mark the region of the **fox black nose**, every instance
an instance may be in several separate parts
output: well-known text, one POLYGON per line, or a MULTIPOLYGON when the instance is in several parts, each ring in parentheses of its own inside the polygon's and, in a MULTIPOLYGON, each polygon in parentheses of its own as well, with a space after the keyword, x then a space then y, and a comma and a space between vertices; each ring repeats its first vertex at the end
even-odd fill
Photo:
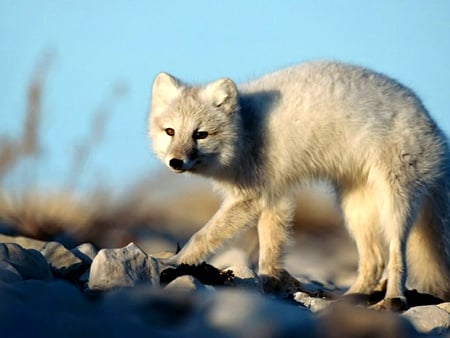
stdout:
POLYGON ((181 170, 183 168, 183 164, 184 164, 183 160, 178 159, 174 158, 172 158, 169 162, 170 167, 176 170, 181 170))

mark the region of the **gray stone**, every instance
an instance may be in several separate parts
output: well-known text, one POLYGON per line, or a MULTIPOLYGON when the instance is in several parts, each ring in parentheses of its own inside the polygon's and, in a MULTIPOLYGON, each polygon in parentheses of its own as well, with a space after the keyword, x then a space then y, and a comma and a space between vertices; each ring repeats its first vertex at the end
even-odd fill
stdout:
POLYGON ((92 262, 90 270, 90 276, 88 286, 91 290, 104 290, 121 287, 128 287, 140 284, 149 284, 155 286, 159 286, 159 274, 158 263, 156 259, 148 255, 132 242, 125 247, 117 249, 101 249, 92 262))
MULTIPOLYGON (((39 309, 47 309, 51 313, 58 311, 70 309, 72 311, 77 312, 86 312, 86 307, 89 303, 86 297, 73 285, 66 281, 56 279, 50 282, 38 280, 28 280, 13 284, 8 288, 1 288, 0 296, 1 294, 3 301, 3 293, 7 290, 13 290, 14 295, 10 295, 16 298, 15 302, 22 302, 28 306, 33 311, 37 311, 39 309)), ((47 312, 42 312, 42 317, 47 316, 47 312)))
POLYGON ((233 265, 223 270, 225 271, 229 270, 233 271, 234 276, 241 279, 254 279, 254 280, 258 279, 258 277, 256 273, 246 265, 233 265))
POLYGON ((399 314, 386 311, 377 311, 363 307, 352 305, 346 302, 338 302, 333 303, 318 315, 316 316, 320 321, 318 326, 319 330, 317 337, 365 337, 400 338, 415 338, 421 337, 410 322, 399 314))
POLYGON ((56 242, 47 242, 40 251, 54 271, 61 276, 66 277, 72 273, 80 269, 84 265, 83 261, 62 245, 56 242))
POLYGON ((78 280, 82 285, 86 287, 89 280, 90 274, 90 267, 94 258, 98 252, 94 245, 87 243, 83 243, 70 251, 83 262, 84 269, 80 270, 80 274, 79 275, 78 280))
POLYGON ((2 282, 9 283, 13 283, 18 282, 23 280, 22 276, 20 274, 12 265, 5 261, 0 261, 0 281, 2 282))
MULTIPOLYGON (((202 301, 215 293, 211 292, 179 292, 157 288, 142 284, 131 288, 122 288, 105 293, 98 307, 98 309, 101 313, 117 320, 119 317, 119 322, 126 322, 127 319, 131 319, 134 324, 141 322, 146 324, 146 330, 153 328, 163 330, 158 334, 154 335, 146 332, 136 337, 211 337, 211 335, 204 335, 205 324, 201 323, 201 326, 194 332, 185 331, 187 322, 191 328, 196 328, 191 326, 192 319, 198 320, 200 316, 199 311, 205 307, 197 306, 195 299, 200 298, 202 301), (162 331, 166 331, 168 335, 161 335, 162 331), (183 328, 183 333, 178 329, 183 328)), ((129 337, 128 333, 119 337, 129 337)))
POLYGON ((401 315, 411 321, 415 328, 419 331, 426 333, 433 331, 433 333, 447 332, 450 328, 450 315, 447 311, 440 307, 435 305, 428 305, 424 306, 419 306, 411 308, 401 315))
POLYGON ((232 270, 234 276, 233 281, 234 285, 239 288, 257 290, 255 291, 263 292, 262 284, 257 274, 247 266, 243 265, 235 265, 223 270, 232 270))
POLYGON ((313 312, 317 312, 323 310, 328 306, 329 306, 331 302, 332 301, 321 298, 315 297, 310 296, 308 293, 302 292, 298 292, 294 293, 294 300, 302 304, 313 312))
POLYGON ((49 281, 47 280, 52 280, 53 276, 49 266, 47 262, 40 252, 34 249, 25 249, 19 245, 14 243, 0 243, 0 260, 10 264, 19 272, 23 279, 35 279, 49 281))
POLYGON ((177 291, 188 292, 192 292, 198 290, 206 289, 206 286, 201 283, 195 278, 189 275, 186 275, 178 277, 169 283, 165 288, 167 290, 177 291))
POLYGON ((11 236, 0 234, 0 243, 14 243, 19 245, 25 249, 34 249, 39 251, 40 250, 46 245, 46 242, 29 238, 28 237, 18 236, 11 236))
POLYGON ((14 243, 19 245, 25 249, 34 249, 40 251, 47 261, 48 263, 55 272, 64 277, 80 268, 83 264, 82 260, 72 253, 61 244, 56 242, 46 242, 25 237, 19 236, 9 236, 0 234, 0 242, 7 243, 14 243))
MULTIPOLYGON (((161 330, 156 325, 161 306, 161 299, 155 299, 149 310, 148 302, 155 297, 143 297, 146 295, 140 292, 133 298, 132 292, 134 288, 127 289, 125 295, 113 303, 106 294, 105 298, 94 302, 89 300, 79 289, 65 281, 57 280, 50 282, 45 282, 34 280, 30 280, 12 284, 0 283, 0 337, 63 337, 68 338, 91 337, 106 337, 110 338, 133 337, 172 337, 181 336, 181 331, 172 328, 175 320, 173 312, 168 314, 167 331, 174 331, 173 335, 161 334, 161 330)), ((174 303, 172 309, 177 310, 179 304, 174 303)))
POLYGON ((83 262, 87 264, 91 264, 98 252, 97 248, 94 245, 90 243, 84 243, 71 250, 71 251, 76 257, 80 258, 83 262))
POLYGON ((205 320, 211 328, 215 329, 227 336, 234 337, 317 337, 315 333, 316 329, 315 321, 311 312, 306 309, 294 306, 259 294, 255 292, 251 292, 244 290, 227 288, 214 293, 209 302, 205 320))

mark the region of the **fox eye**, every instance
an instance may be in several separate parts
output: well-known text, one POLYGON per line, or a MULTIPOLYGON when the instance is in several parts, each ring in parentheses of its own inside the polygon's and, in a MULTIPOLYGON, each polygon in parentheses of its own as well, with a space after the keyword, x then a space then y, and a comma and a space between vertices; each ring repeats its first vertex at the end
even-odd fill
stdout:
POLYGON ((204 139, 208 136, 208 132, 204 131, 195 131, 193 135, 193 138, 196 140, 200 139, 204 139))
POLYGON ((175 133, 174 129, 170 128, 166 128, 165 130, 166 134, 170 136, 174 136, 175 134, 175 133))

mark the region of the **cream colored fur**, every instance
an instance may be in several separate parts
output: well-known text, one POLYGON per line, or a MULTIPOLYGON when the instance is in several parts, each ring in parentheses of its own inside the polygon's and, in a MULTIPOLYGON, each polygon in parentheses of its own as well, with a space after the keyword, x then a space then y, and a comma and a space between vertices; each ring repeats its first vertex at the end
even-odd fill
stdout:
POLYGON ((360 67, 332 62, 321 61, 307 63, 284 69, 238 86, 230 79, 221 79, 203 86, 188 85, 165 73, 159 74, 154 81, 149 119, 149 130, 155 152, 164 163, 175 172, 190 172, 212 178, 224 193, 223 204, 211 220, 193 236, 181 251, 171 261, 177 263, 199 263, 246 227, 257 226, 260 245, 259 274, 270 278, 277 277, 282 265, 282 256, 292 215, 292 190, 304 181, 325 180, 334 186, 348 230, 356 242, 359 255, 358 277, 348 293, 370 293, 379 282, 385 268, 388 276, 386 300, 397 298, 403 300, 406 281, 414 288, 450 300, 450 239, 449 200, 450 158, 447 140, 414 93, 393 79, 360 67))

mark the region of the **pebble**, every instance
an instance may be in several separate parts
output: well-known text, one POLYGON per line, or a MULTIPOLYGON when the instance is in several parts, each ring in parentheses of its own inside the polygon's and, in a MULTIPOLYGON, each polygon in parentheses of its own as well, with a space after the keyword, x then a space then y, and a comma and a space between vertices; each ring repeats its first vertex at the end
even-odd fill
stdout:
POLYGON ((228 270, 232 271, 234 276, 233 281, 234 286, 238 288, 249 289, 257 291, 263 294, 263 287, 260 279, 256 273, 251 269, 247 266, 243 265, 234 265, 224 269, 224 271, 228 270))
POLYGON ((74 255, 83 261, 83 263, 87 264, 91 264, 98 252, 98 250, 93 244, 89 243, 84 243, 80 245, 79 245, 70 251, 74 254, 74 255))
POLYGON ((185 275, 183 276, 178 277, 172 281, 166 286, 165 285, 165 290, 173 291, 192 292, 198 290, 202 290, 206 289, 206 286, 200 282, 195 278, 189 275, 185 275))
POLYGON ((311 312, 303 308, 293 306, 285 302, 281 302, 258 293, 237 289, 224 289, 215 294, 208 311, 207 316, 207 320, 210 326, 230 337, 257 337, 261 338, 278 337, 317 337, 317 324, 311 312))
POLYGON ((60 276, 65 277, 77 271, 79 271, 82 266, 85 265, 81 259, 76 256, 62 245, 56 242, 49 242, 44 245, 40 251, 47 261, 54 272, 60 276))
POLYGON ((318 312, 325 309, 326 308, 330 305, 331 301, 326 299, 315 297, 311 297, 308 293, 302 292, 299 291, 294 294, 294 300, 302 304, 307 308, 311 310, 314 313, 318 312))
POLYGON ((13 243, 0 243, 0 260, 9 264, 15 268, 23 279, 34 279, 47 281, 52 280, 53 276, 50 268, 47 262, 41 253, 34 249, 23 249, 20 245, 13 243))
MULTIPOLYGON (((402 314, 403 317, 408 319, 414 326, 417 330, 424 333, 428 333, 433 332, 434 334, 446 332, 450 334, 450 313, 443 309, 447 306, 427 305, 425 306, 418 306, 411 308, 402 314)), ((442 304, 448 304, 447 302, 442 304)))
POLYGON ((156 259, 148 255, 132 242, 125 247, 117 249, 103 249, 99 251, 92 262, 88 286, 92 290, 106 290, 121 287, 129 287, 144 283, 154 286, 159 286, 159 274, 158 263, 156 259))
POLYGON ((37 332, 42 336, 51 337, 63 336, 73 338, 81 336, 87 332, 98 337, 155 336, 275 337, 296 337, 327 338, 344 336, 397 337, 413 338, 420 337, 448 337, 450 330, 450 302, 440 304, 414 307, 401 314, 376 311, 309 295, 322 291, 338 291, 335 286, 296 278, 283 271, 282 283, 298 303, 288 300, 281 301, 276 296, 263 294, 261 281, 257 274, 238 258, 232 266, 224 264, 232 257, 240 257, 240 252, 232 252, 220 263, 234 274, 234 287, 208 287, 192 276, 186 275, 178 277, 164 288, 159 288, 159 260, 149 255, 133 243, 122 248, 97 250, 92 244, 83 244, 71 250, 56 242, 45 242, 19 237, 0 235, 0 336, 30 336, 37 332), (87 283, 89 289, 106 291, 103 296, 91 301, 81 290, 80 278, 87 283))
POLYGON ((13 283, 18 282, 23 280, 22 276, 20 274, 12 265, 5 261, 0 261, 0 281, 6 283, 13 283))
POLYGON ((21 236, 9 236, 0 234, 0 243, 13 243, 25 249, 39 251, 44 257, 54 272, 60 276, 64 277, 80 269, 83 265, 83 261, 58 242, 47 242, 33 239, 21 236))

